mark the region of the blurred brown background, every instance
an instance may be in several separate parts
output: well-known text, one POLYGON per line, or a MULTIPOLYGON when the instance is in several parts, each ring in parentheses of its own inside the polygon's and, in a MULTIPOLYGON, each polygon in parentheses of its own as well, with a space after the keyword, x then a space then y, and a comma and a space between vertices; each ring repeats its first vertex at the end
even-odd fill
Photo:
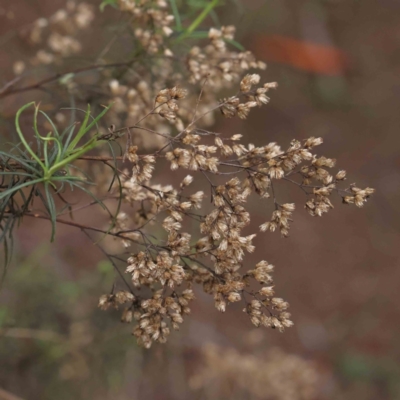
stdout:
MULTIPOLYGON (((289 239, 281 239, 278 234, 259 235, 254 242, 259 251, 247 259, 252 263, 264 258, 276 266, 275 281, 280 295, 290 302, 295 326, 282 334, 271 330, 255 330, 239 307, 230 306, 225 314, 217 313, 211 299, 197 292, 199 300, 179 333, 173 333, 168 344, 143 351, 137 348, 127 326, 115 324, 119 315, 96 310, 97 298, 112 280, 112 273, 101 263, 102 255, 72 228, 61 229, 54 247, 47 244, 49 228, 47 223, 28 223, 18 231, 15 257, 0 295, 0 321, 8 326, 41 330, 65 336, 72 342, 68 346, 58 337, 37 338, 22 334, 0 337, 0 388, 26 399, 169 399, 216 398, 194 392, 187 382, 201 363, 201 348, 206 342, 233 348, 245 354, 261 355, 273 346, 313 361, 320 377, 316 399, 400 399, 400 264, 400 215, 399 211, 400 151, 400 2, 393 0, 319 0, 299 1, 245 0, 242 7, 221 9, 220 17, 223 24, 237 24, 239 41, 269 65, 262 80, 279 82, 279 89, 271 94, 271 104, 254 112, 249 121, 221 120, 217 129, 224 132, 245 134, 255 145, 276 141, 284 147, 294 138, 302 140, 312 136, 323 136, 324 144, 317 153, 336 158, 339 168, 347 170, 349 182, 376 188, 377 192, 362 210, 335 203, 335 209, 321 218, 311 218, 302 207, 305 195, 295 188, 280 187, 280 201, 296 199, 297 207, 289 239)), ((48 16, 64 5, 64 1, 2 0, 0 4, 0 86, 12 79, 11 65, 26 51, 12 33, 41 16, 48 16)), ((36 99, 36 91, 2 100, 0 104, 0 122, 6 130, 13 127, 13 113, 18 105, 36 99)), ((106 38, 102 16, 85 35, 106 38)), ((237 393, 235 399, 246 399, 248 395, 237 393)), ((261 209, 259 217, 265 219, 266 211, 261 209)))

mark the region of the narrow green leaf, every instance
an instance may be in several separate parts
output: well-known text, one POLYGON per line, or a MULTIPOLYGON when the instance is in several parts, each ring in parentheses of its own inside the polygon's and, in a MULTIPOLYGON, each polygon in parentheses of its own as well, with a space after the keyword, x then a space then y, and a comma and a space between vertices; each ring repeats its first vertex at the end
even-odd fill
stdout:
POLYGON ((46 119, 50 124, 54 132, 55 135, 59 140, 60 136, 60 135, 57 129, 57 128, 50 117, 44 112, 41 110, 38 111, 46 118, 46 119))
POLYGON ((238 50, 243 51, 245 50, 245 47, 238 42, 232 39, 224 39, 224 40, 238 49, 238 50))
POLYGON ((189 36, 203 21, 210 13, 219 3, 219 0, 211 0, 199 15, 185 31, 177 38, 175 42, 178 42, 189 36))
POLYGON ((39 179, 32 180, 18 185, 6 190, 6 191, 0 193, 0 199, 2 199, 11 194, 23 188, 28 186, 37 184, 43 182, 44 180, 43 178, 39 178, 39 179))
POLYGON ((5 176, 9 175, 22 176, 32 177, 32 174, 20 172, 18 171, 8 172, 2 171, 1 173, 0 171, 0 175, 3 176, 3 175, 5 176))
POLYGON ((105 7, 108 5, 113 6, 111 7, 117 8, 117 4, 116 0, 103 0, 103 1, 100 5, 100 9, 103 13, 105 7))
POLYGON ((58 170, 64 167, 68 164, 75 160, 89 151, 99 145, 103 143, 103 141, 97 140, 94 136, 92 139, 88 141, 85 145, 77 149, 70 155, 57 163, 52 165, 45 176, 47 180, 48 179, 58 170))
POLYGON ((90 105, 88 104, 87 110, 85 113, 85 117, 79 130, 75 137, 72 141, 68 147, 67 152, 70 152, 74 150, 76 146, 79 142, 81 138, 85 135, 88 121, 90 116, 90 105))
POLYGON ((49 183, 45 181, 45 185, 44 187, 46 196, 47 204, 45 204, 45 205, 49 212, 51 224, 52 226, 50 242, 53 242, 54 240, 56 229, 56 221, 57 215, 54 200, 52 195, 50 192, 49 187, 49 183))
POLYGON ((61 135, 61 140, 63 140, 68 131, 68 133, 67 138, 63 144, 63 148, 62 157, 63 158, 67 151, 74 132, 75 130, 76 124, 75 122, 67 128, 65 130, 61 135))
POLYGON ((174 16, 176 29, 179 31, 183 30, 182 29, 182 26, 181 19, 178 8, 176 2, 176 0, 170 0, 171 8, 174 16))
MULTIPOLYGON (((12 153, 7 153, 0 151, 0 155, 4 155, 6 157, 10 159, 15 160, 16 163, 20 164, 25 167, 25 168, 30 170, 37 175, 41 174, 40 173, 40 171, 35 168, 30 164, 24 160, 17 156, 10 154, 12 153)), ((27 161, 32 161, 30 160, 29 160, 27 161)))
POLYGON ((41 167, 43 171, 47 171, 45 166, 33 151, 30 147, 28 143, 27 143, 23 134, 20 127, 19 121, 21 113, 32 105, 36 107, 34 102, 32 102, 27 104, 22 107, 17 111, 15 120, 16 128, 19 137, 22 143, 26 149, 30 154, 37 162, 41 167))
POLYGON ((88 131, 95 125, 97 126, 97 122, 106 114, 111 107, 112 107, 113 103, 103 109, 103 111, 91 122, 87 128, 87 132, 88 131))
POLYGON ((111 217, 112 217, 112 214, 102 201, 96 197, 93 193, 82 186, 74 182, 71 182, 72 185, 78 187, 79 189, 83 191, 95 200, 102 208, 108 212, 111 217))

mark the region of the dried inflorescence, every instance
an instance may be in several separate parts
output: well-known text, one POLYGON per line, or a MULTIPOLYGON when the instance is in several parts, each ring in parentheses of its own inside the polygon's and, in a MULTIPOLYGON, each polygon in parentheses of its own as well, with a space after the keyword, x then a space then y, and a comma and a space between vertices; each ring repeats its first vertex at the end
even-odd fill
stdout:
POLYGON ((244 311, 255 326, 269 327, 281 331, 293 325, 288 302, 276 296, 272 274, 274 267, 266 261, 261 261, 252 268, 245 263, 246 254, 256 251, 252 241, 257 234, 247 232, 251 219, 251 210, 245 207, 250 196, 257 196, 264 201, 270 201, 274 208, 271 217, 259 226, 261 232, 279 230, 283 237, 288 236, 295 204, 288 202, 280 203, 273 183, 278 180, 296 185, 308 195, 304 206, 311 215, 320 216, 333 207, 331 200, 333 194, 339 194, 345 203, 354 203, 359 207, 373 193, 373 189, 339 188, 345 179, 345 172, 331 173, 336 161, 316 154, 313 149, 322 144, 322 139, 312 137, 303 142, 293 140, 285 151, 276 142, 258 146, 242 143, 242 135, 236 134, 226 137, 208 130, 216 111, 229 118, 247 118, 254 107, 261 107, 269 102, 268 91, 277 87, 277 83, 261 83, 261 76, 255 73, 246 73, 250 69, 265 69, 265 64, 256 60, 250 52, 230 50, 228 42, 234 39, 235 27, 210 28, 208 42, 203 48, 195 46, 184 57, 185 63, 175 63, 183 58, 171 50, 169 25, 173 19, 164 1, 145 1, 140 4, 129 0, 120 0, 120 8, 134 17, 142 26, 135 29, 135 36, 151 59, 151 65, 109 82, 114 108, 113 123, 127 128, 118 128, 117 132, 126 132, 128 140, 124 158, 130 161, 131 167, 120 172, 122 196, 131 209, 119 214, 113 233, 131 253, 126 259, 125 271, 130 277, 133 299, 123 313, 123 321, 130 322, 134 318, 137 322, 133 332, 141 344, 149 348, 153 341, 165 342, 171 327, 176 329, 190 311, 188 304, 193 298, 193 284, 213 297, 218 311, 225 312, 230 303, 242 302, 244 311), (153 183, 153 176, 160 159, 165 159, 172 171, 187 170, 194 176, 188 174, 178 186, 153 183), (210 189, 209 196, 203 191, 189 191, 193 179, 201 179, 210 189), (222 89, 236 90, 230 97, 218 101, 218 92, 222 89), (165 238, 151 236, 151 230, 162 228, 165 238), (140 155, 140 150, 154 147, 158 150, 148 155, 140 155), (139 134, 150 139, 151 146, 146 146, 139 134), (202 204, 205 197, 211 201, 210 205, 202 204))
POLYGON ((208 344, 203 350, 203 364, 190 379, 189 383, 193 389, 202 394, 202 398, 233 398, 238 391, 245 399, 304 400, 310 400, 316 398, 319 378, 315 365, 297 356, 287 354, 277 349, 271 349, 261 357, 247 354, 242 354, 231 348, 223 348, 208 344))
POLYGON ((185 55, 165 31, 165 25, 160 25, 160 20, 154 21, 155 16, 163 15, 163 24, 170 24, 174 17, 168 13, 168 9, 163 1, 147 1, 140 5, 127 0, 120 2, 121 10, 134 15, 135 26, 133 30, 137 45, 142 46, 146 54, 144 66, 135 64, 135 72, 126 72, 121 80, 112 79, 107 83, 114 105, 109 123, 128 125, 135 129, 135 141, 143 148, 153 149, 165 145, 164 135, 169 135, 184 130, 183 121, 193 119, 193 110, 202 117, 197 123, 198 127, 209 127, 215 122, 215 111, 220 111, 226 116, 246 118, 251 108, 267 103, 269 99, 266 94, 270 89, 277 87, 276 83, 266 83, 262 87, 254 88, 261 78, 256 74, 249 74, 242 82, 239 93, 231 98, 222 100, 218 106, 218 93, 223 89, 232 88, 249 69, 266 69, 265 63, 257 60, 251 52, 230 50, 227 41, 234 39, 235 27, 229 26, 220 29, 210 28, 208 42, 204 47, 194 46, 185 55), (168 90, 180 92, 181 96, 174 99, 172 95, 163 91, 167 83, 183 82, 185 86, 194 86, 190 93, 177 85, 168 90), (161 118, 141 118, 152 113, 157 113, 161 118), (177 100, 185 98, 185 106, 179 108, 177 100), (148 130, 159 133, 149 140, 148 130), (137 28, 137 24, 142 24, 144 28, 137 28), (199 102, 199 90, 202 94, 199 102), (152 101, 156 97, 156 104, 152 101), (146 38, 146 43, 141 42, 146 38), (141 124, 137 125, 139 119, 141 124))
POLYGON ((167 47, 165 47, 164 38, 170 36, 173 32, 170 26, 174 20, 174 16, 170 14, 168 7, 168 2, 164 0, 158 0, 154 1, 150 0, 135 1, 129 0, 118 0, 118 5, 121 11, 128 13, 132 19, 132 25, 134 29, 134 34, 147 53, 152 54, 158 53, 162 47, 166 54, 171 54, 167 47))
POLYGON ((209 32, 209 37, 210 43, 203 48, 196 46, 189 51, 186 61, 187 67, 190 73, 189 82, 194 83, 202 82, 206 77, 212 86, 220 89, 226 87, 231 87, 233 83, 237 82, 245 72, 251 69, 266 69, 266 64, 257 60, 251 52, 247 51, 239 52, 230 50, 226 42, 228 40, 233 40, 236 29, 234 26, 227 26, 220 29, 211 28, 209 32))
MULTIPOLYGON (((40 18, 33 22, 34 23, 21 33, 27 38, 32 48, 36 49, 36 53, 30 60, 30 64, 34 66, 42 64, 46 65, 61 62, 63 58, 75 55, 81 52, 82 45, 78 37, 79 33, 88 28, 94 19, 94 7, 88 3, 69 0, 66 4, 65 8, 59 10, 48 18, 40 18)), ((19 60, 14 63, 14 74, 19 75, 26 71, 27 66, 25 62, 19 60)))
MULTIPOLYGON (((306 195, 305 208, 313 216, 321 216, 333 208, 331 197, 338 194, 344 203, 361 207, 374 191, 370 188, 360 189, 354 185, 344 186, 346 172, 331 173, 336 161, 316 154, 315 150, 323 139, 312 137, 304 141, 292 140, 287 149, 283 149, 275 142, 259 146, 246 142, 241 134, 223 135, 209 130, 217 113, 228 118, 247 118, 253 108, 269 104, 269 90, 277 88, 276 82, 261 82, 261 76, 249 70, 265 69, 265 65, 247 51, 232 50, 235 28, 231 26, 210 29, 204 46, 194 46, 185 53, 179 44, 186 34, 171 35, 173 18, 166 0, 118 0, 118 8, 127 16, 133 39, 133 48, 139 49, 136 58, 123 64, 123 69, 112 75, 108 68, 101 68, 102 103, 113 103, 111 110, 106 116, 110 124, 109 131, 99 136, 103 141, 124 141, 124 156, 97 157, 108 168, 92 170, 96 175, 97 188, 91 190, 98 198, 118 201, 118 215, 112 219, 112 227, 102 232, 120 241, 122 254, 110 254, 103 250, 118 271, 117 263, 124 263, 125 273, 121 278, 128 291, 113 291, 99 300, 102 309, 123 307, 122 318, 124 322, 136 321, 133 333, 141 344, 149 348, 154 341, 165 342, 172 328, 176 329, 190 311, 189 304, 194 298, 193 289, 195 285, 214 298, 216 309, 223 313, 231 303, 242 302, 244 311, 255 326, 269 327, 281 331, 293 325, 286 301, 275 295, 272 264, 264 260, 251 267, 245 259, 246 254, 256 251, 253 242, 256 232, 249 231, 253 210, 247 206, 250 196, 257 197, 273 207, 259 226, 260 232, 279 231, 283 237, 288 236, 296 205, 289 201, 281 202, 275 184, 277 180, 298 186, 306 195), (168 166, 174 176, 153 175, 168 166), (182 170, 186 176, 180 183, 176 183, 182 170), (203 189, 193 185, 194 180, 202 183, 203 189), (222 88, 228 97, 219 99, 222 88)), ((43 31, 49 23, 57 27, 46 40, 47 45, 53 53, 46 53, 48 63, 81 50, 71 33, 87 27, 93 17, 91 6, 69 2, 65 11, 61 10, 48 20, 36 22, 30 34, 32 42, 43 42, 43 31)), ((103 62, 108 51, 103 51, 101 57, 103 62)))
MULTIPOLYGON (((343 189, 339 186, 345 179, 345 171, 332 175, 329 170, 335 166, 335 160, 314 154, 314 148, 322 144, 322 139, 312 137, 303 142, 293 140, 285 151, 275 143, 259 146, 240 144, 241 134, 227 137, 196 127, 194 116, 186 121, 182 120, 183 128, 177 135, 163 135, 169 150, 148 155, 140 155, 136 146, 129 146, 125 155, 132 165, 132 171, 125 170, 121 176, 123 198, 132 208, 132 228, 128 229, 119 223, 116 235, 124 246, 142 246, 141 251, 133 252, 127 260, 126 273, 130 275, 133 288, 140 289, 147 288, 150 297, 146 300, 132 300, 131 308, 138 321, 133 331, 139 342, 149 347, 153 341, 164 342, 169 333, 168 320, 175 329, 189 311, 187 303, 193 298, 192 284, 200 285, 204 292, 213 296, 218 311, 225 312, 229 304, 241 301, 244 305, 243 310, 256 327, 263 326, 283 331, 292 325, 288 302, 276 296, 272 274, 274 267, 266 261, 261 261, 251 268, 244 262, 246 254, 254 252, 255 248, 252 242, 257 233, 244 234, 243 230, 250 225, 251 210, 246 208, 247 199, 254 195, 265 201, 270 201, 275 208, 269 221, 260 225, 260 232, 279 230, 282 236, 288 236, 295 203, 280 203, 274 185, 277 180, 297 185, 308 195, 304 206, 312 216, 320 216, 333 207, 330 199, 333 194, 339 194, 345 202, 361 206, 373 192, 372 188, 359 189, 352 185, 343 189), (190 193, 189 187, 194 179, 192 175, 187 175, 178 187, 151 184, 158 158, 165 158, 172 171, 188 170, 202 178, 210 188, 211 207, 203 206, 204 191, 190 193), (200 239, 192 239, 193 232, 186 232, 183 228, 189 220, 197 223, 200 239), (149 234, 151 226, 158 226, 166 232, 166 240, 156 239, 149 234), (221 176, 235 175, 221 182, 221 176)), ((174 87, 160 90, 155 96, 153 108, 174 112, 180 108, 187 92, 174 87)), ((260 77, 254 74, 245 76, 240 83, 240 92, 250 96, 257 96, 257 90, 251 87, 259 83, 260 77)), ((147 118, 159 118, 161 112, 148 113, 147 118)), ((250 100, 257 106, 267 103, 250 100)), ((127 219, 123 213, 117 221, 127 219)), ((220 102, 220 109, 224 107, 227 102, 220 102)))
MULTIPOLYGON (((121 322, 130 323, 133 319, 137 321, 137 324, 133 331, 133 335, 137 338, 139 344, 149 349, 153 341, 165 343, 170 333, 170 329, 179 330, 179 326, 183 321, 183 315, 190 313, 189 303, 194 297, 192 289, 186 289, 179 295, 174 292, 170 296, 165 296, 165 290, 156 290, 151 298, 143 299, 135 296, 131 293, 126 291, 119 291, 113 294, 100 296, 99 307, 104 310, 111 308, 117 308, 122 305, 125 305, 121 318, 121 322)), ((157 264, 155 267, 163 265, 165 267, 163 258, 168 258, 165 254, 160 256, 157 264)), ((153 269, 156 282, 160 275, 165 277, 165 273, 159 272, 153 269)), ((133 263, 127 270, 138 272, 139 267, 132 267, 133 263)), ((142 266, 142 273, 146 274, 146 261, 142 266)), ((152 278, 148 276, 143 279, 147 282, 151 282, 152 278)), ((175 277, 180 274, 175 271, 175 277)), ((167 280, 171 283, 171 278, 167 280)))
POLYGON ((269 97, 265 94, 272 88, 277 88, 277 82, 266 83, 261 87, 253 89, 253 85, 257 85, 260 80, 260 75, 256 74, 247 74, 242 80, 240 86, 240 96, 246 101, 242 102, 239 96, 233 96, 220 102, 221 107, 221 111, 224 116, 229 118, 237 116, 242 119, 246 119, 251 109, 257 106, 261 106, 269 102, 269 97))

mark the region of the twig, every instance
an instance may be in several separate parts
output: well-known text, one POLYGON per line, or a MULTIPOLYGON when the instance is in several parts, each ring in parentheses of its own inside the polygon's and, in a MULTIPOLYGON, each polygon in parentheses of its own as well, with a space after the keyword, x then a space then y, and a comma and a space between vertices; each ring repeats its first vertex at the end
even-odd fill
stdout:
POLYGON ((190 127, 194 123, 196 116, 199 104, 200 103, 203 92, 208 79, 208 76, 207 76, 204 81, 202 85, 200 93, 198 98, 197 101, 194 114, 193 115, 192 120, 188 127, 190 127))
POLYGON ((12 90, 6 90, 11 85, 6 84, 0 92, 0 98, 2 98, 15 94, 32 90, 40 89, 44 85, 51 83, 58 80, 62 77, 66 75, 73 74, 75 75, 84 72, 92 71, 102 69, 108 68, 112 68, 125 67, 131 64, 141 58, 136 58, 129 61, 116 63, 107 64, 99 65, 93 65, 79 68, 61 73, 57 73, 49 77, 30 85, 21 88, 17 88, 12 90))
MULTIPOLYGON (((136 295, 135 294, 127 281, 115 263, 109 255, 102 247, 97 244, 96 245, 105 256, 106 256, 113 266, 116 272, 117 272, 121 279, 127 287, 130 292, 134 295, 136 295)), ((92 241, 92 240, 90 236, 85 230, 86 229, 82 229, 83 233, 92 241)))

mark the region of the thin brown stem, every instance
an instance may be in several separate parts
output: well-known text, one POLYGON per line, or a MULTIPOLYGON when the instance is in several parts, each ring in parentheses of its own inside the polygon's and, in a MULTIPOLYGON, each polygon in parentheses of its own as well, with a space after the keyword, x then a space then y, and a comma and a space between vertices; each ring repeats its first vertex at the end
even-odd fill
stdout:
POLYGON ((19 93, 39 89, 43 86, 50 83, 54 82, 58 80, 62 77, 66 75, 73 74, 75 75, 84 72, 92 71, 102 69, 111 68, 115 68, 124 67, 137 60, 136 59, 125 62, 99 65, 93 65, 79 68, 61 73, 57 73, 44 79, 32 84, 23 87, 10 90, 10 86, 0 93, 0 98, 2 98, 19 93))

